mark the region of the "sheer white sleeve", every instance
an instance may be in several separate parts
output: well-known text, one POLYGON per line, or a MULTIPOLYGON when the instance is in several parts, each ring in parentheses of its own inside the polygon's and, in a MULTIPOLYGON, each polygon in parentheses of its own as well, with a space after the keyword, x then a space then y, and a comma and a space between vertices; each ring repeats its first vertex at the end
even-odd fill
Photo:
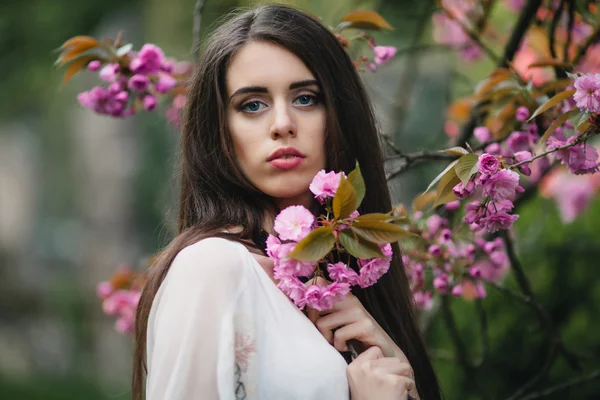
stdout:
POLYGON ((247 275, 248 261, 243 246, 220 238, 208 238, 186 248, 177 255, 154 300, 149 319, 147 351, 148 373, 146 385, 146 400, 231 399, 248 399, 253 397, 253 356, 256 352, 252 301, 244 301, 243 297, 248 285, 247 275))

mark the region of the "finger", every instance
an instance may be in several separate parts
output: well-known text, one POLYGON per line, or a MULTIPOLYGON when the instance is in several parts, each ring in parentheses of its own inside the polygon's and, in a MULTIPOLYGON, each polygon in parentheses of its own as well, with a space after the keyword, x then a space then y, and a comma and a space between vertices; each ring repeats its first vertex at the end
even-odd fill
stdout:
POLYGON ((361 319, 364 315, 361 310, 356 308, 340 310, 322 316, 317 320, 316 324, 319 330, 332 330, 340 327, 346 325, 356 322, 361 319))
POLYGON ((358 355, 356 359, 354 359, 352 363, 355 364, 353 363, 359 364, 379 359, 383 357, 383 353, 381 349, 377 346, 372 346, 358 355))
POLYGON ((307 313, 306 314, 309 320, 315 324, 317 324, 316 323, 320 317, 320 314, 318 310, 312 308, 307 306, 306 309, 307 313))
POLYGON ((408 363, 404 362, 399 359, 395 357, 385 357, 372 361, 371 364, 372 368, 382 373, 386 373, 393 374, 406 377, 413 380, 413 372, 411 367, 408 363))
POLYGON ((351 339, 355 339, 360 341, 367 345, 371 345, 375 343, 364 343, 363 338, 368 334, 370 327, 371 321, 365 319, 342 327, 334 331, 333 338, 333 344, 335 348, 339 351, 348 351, 347 344, 346 342, 351 339))

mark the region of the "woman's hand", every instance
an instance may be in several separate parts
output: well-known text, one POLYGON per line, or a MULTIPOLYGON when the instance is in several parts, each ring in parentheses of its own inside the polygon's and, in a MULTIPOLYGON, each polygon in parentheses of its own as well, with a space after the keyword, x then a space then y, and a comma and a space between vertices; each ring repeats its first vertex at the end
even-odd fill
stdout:
POLYGON ((378 346, 373 346, 362 353, 347 366, 347 374, 350 390, 352 400, 381 400, 418 399, 418 394, 416 390, 414 379, 410 376, 412 372, 409 365, 394 357, 384 357, 382 350, 378 346))
MULTIPOLYGON (((320 312, 311 308, 307 307, 307 315, 329 343, 333 345, 338 351, 348 351, 347 340, 354 339, 360 341, 364 348, 368 348, 372 346, 377 346, 382 350, 384 357, 396 357, 404 362, 409 363, 404 354, 391 338, 367 311, 356 297, 350 293, 345 299, 335 304, 332 310, 320 312)), ((317 284, 328 284, 329 282, 322 278, 318 278, 317 284)))

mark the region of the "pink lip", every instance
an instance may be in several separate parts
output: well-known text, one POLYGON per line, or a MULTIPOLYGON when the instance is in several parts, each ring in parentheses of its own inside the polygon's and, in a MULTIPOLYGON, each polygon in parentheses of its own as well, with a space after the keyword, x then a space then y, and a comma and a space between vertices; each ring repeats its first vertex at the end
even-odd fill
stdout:
POLYGON ((271 154, 267 160, 269 162, 287 155, 291 155, 295 156, 299 158, 305 158, 306 156, 296 149, 292 147, 287 147, 289 148, 280 148, 275 151, 271 154))
POLYGON ((267 160, 273 167, 286 170, 295 168, 301 164, 306 156, 296 149, 292 147, 282 148, 275 150, 267 160), (296 157, 285 158, 283 157, 289 155, 296 157))
POLYGON ((293 158, 288 158, 286 159, 282 158, 278 158, 271 161, 270 160, 270 164, 274 167, 281 169, 285 169, 286 170, 295 168, 301 164, 304 160, 304 158, 300 157, 295 157, 293 158))

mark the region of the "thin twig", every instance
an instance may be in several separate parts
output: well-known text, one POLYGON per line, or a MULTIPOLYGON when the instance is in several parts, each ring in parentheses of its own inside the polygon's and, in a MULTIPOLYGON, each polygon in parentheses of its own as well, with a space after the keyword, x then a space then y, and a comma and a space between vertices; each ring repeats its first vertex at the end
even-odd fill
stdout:
POLYGON ((589 374, 584 376, 575 378, 554 386, 550 387, 538 392, 533 392, 519 400, 531 400, 546 397, 558 393, 576 386, 579 386, 594 380, 600 379, 600 370, 596 370, 589 374))
MULTIPOLYGON (((508 41, 504 50, 504 54, 498 63, 498 67, 507 67, 509 62, 513 59, 529 26, 542 2, 542 0, 529 0, 524 7, 508 41)), ((470 139, 477 124, 480 118, 482 118, 486 115, 475 109, 474 109, 468 122, 464 125, 460 135, 454 143, 454 145, 462 145, 470 139)))
POLYGON ((588 139, 596 133, 589 135, 582 135, 576 138, 573 142, 566 145, 560 146, 534 156, 530 159, 524 160, 520 162, 514 164, 510 166, 510 169, 514 169, 524 164, 529 163, 537 159, 558 151, 567 149, 583 142, 588 139))
POLYGON ((455 322, 454 317, 450 308, 449 300, 447 296, 441 296, 441 306, 443 317, 456 350, 456 357, 458 362, 466 372, 472 372, 472 367, 468 360, 466 347, 463 342, 455 322))
POLYGON ((197 0, 194 8, 193 31, 193 42, 192 51, 194 54, 196 61, 198 61, 200 54, 200 31, 201 25, 202 15, 204 4, 204 0, 197 0))
POLYGON ((479 34, 467 26, 451 11, 444 7, 441 8, 447 15, 451 19, 457 23, 461 28, 469 37, 472 41, 478 45, 488 56, 491 59, 496 63, 500 61, 499 57, 493 50, 483 43, 479 34))
POLYGON ((536 375, 524 384, 511 396, 506 400, 516 400, 532 387, 534 386, 542 379, 546 376, 557 357, 558 343, 554 341, 551 345, 545 362, 540 370, 536 375))
MULTIPOLYGON (((566 0, 561 0, 561 1, 554 13, 549 29, 548 35, 549 41, 549 50, 552 58, 556 59, 557 57, 555 49, 555 43, 556 29, 558 25, 560 18, 562 15, 566 0)), ((554 69, 557 78, 566 78, 567 76, 565 72, 562 68, 555 66, 554 69)))
POLYGON ((501 237, 505 246, 506 251, 510 261, 511 267, 515 275, 518 284, 522 292, 528 297, 533 298, 533 293, 531 289, 530 283, 525 274, 522 266, 517 256, 515 251, 513 242, 509 234, 505 229, 500 232, 500 237, 501 237))
POLYGON ((572 32, 574 27, 575 17, 575 1, 571 0, 568 4, 568 12, 567 35, 567 39, 563 51, 563 60, 565 63, 569 63, 569 49, 571 45, 572 39, 572 32))
POLYGON ((593 32, 580 47, 572 63, 575 67, 585 55, 589 47, 593 45, 600 36, 600 23, 597 23, 593 32))
POLYGON ((424 151, 422 152, 418 152, 407 154, 400 153, 386 159, 386 161, 396 160, 400 159, 402 162, 400 166, 386 175, 386 179, 390 180, 407 170, 408 168, 417 163, 424 161, 442 161, 453 160, 457 158, 457 156, 439 151, 428 152, 424 151))
POLYGON ((482 365, 486 358, 489 350, 489 341, 488 328, 487 315, 483 303, 480 299, 475 300, 475 305, 477 312, 479 321, 481 337, 481 355, 479 360, 474 365, 478 367, 482 365))

